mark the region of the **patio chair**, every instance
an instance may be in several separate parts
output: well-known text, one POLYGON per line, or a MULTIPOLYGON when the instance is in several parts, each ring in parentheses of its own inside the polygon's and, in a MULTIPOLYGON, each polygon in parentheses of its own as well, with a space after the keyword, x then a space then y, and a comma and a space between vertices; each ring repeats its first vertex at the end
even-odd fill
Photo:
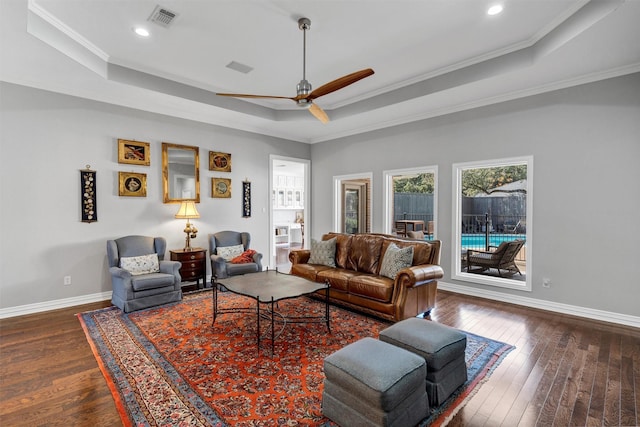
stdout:
POLYGON ((509 233, 516 234, 521 224, 518 220, 516 224, 512 223, 505 222, 503 227, 504 229, 504 233, 509 233))
POLYGON ((407 233, 407 237, 412 239, 421 240, 425 240, 425 233, 421 230, 417 230, 419 231, 408 231, 407 233))
POLYGON ((515 258, 525 242, 524 240, 513 240, 515 241, 502 242, 495 251, 491 251, 467 250, 466 262, 467 264, 467 272, 474 273, 481 273, 492 268, 497 269, 499 276, 504 277, 501 270, 506 270, 512 274, 518 273, 522 275, 519 269, 515 263, 515 258))

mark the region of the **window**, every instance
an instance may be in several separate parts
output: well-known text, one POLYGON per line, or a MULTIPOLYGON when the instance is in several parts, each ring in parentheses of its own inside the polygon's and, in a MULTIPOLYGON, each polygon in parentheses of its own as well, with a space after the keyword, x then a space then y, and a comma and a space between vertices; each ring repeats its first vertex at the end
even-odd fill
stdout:
POLYGON ((528 157, 516 158, 457 164, 453 165, 453 182, 455 183, 454 210, 455 215, 452 251, 452 270, 454 279, 496 286, 531 291, 531 275, 526 272, 531 271, 532 235, 532 187, 533 157, 528 157))
POLYGON ((405 237, 408 232, 422 230, 427 240, 435 238, 437 226, 437 166, 430 167, 384 171, 386 203, 385 209, 386 215, 386 233, 397 234, 405 237))

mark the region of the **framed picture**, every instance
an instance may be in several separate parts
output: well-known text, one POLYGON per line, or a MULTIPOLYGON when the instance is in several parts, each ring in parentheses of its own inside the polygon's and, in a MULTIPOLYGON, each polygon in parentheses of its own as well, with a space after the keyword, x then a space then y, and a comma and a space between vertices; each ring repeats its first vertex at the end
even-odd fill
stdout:
POLYGON ((142 173, 123 172, 119 172, 119 195, 122 196, 143 197, 147 197, 147 181, 146 174, 142 173))
POLYGON ((226 172, 231 172, 231 154, 211 151, 209 153, 209 170, 213 171, 226 172))
POLYGON ((223 178, 212 178, 211 185, 211 196, 214 198, 231 198, 231 179, 223 178))
POLYGON ((146 142, 135 141, 120 139, 118 139, 118 163, 131 164, 149 166, 150 164, 150 144, 146 142))

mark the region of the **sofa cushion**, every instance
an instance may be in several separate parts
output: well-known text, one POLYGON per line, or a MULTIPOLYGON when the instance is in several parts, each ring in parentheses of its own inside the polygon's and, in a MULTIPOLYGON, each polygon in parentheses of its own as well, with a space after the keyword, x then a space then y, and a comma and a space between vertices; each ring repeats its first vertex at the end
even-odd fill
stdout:
POLYGON ((396 244, 393 243, 388 245, 383 257, 380 269, 380 275, 391 279, 395 279, 399 271, 412 265, 414 246, 408 246, 400 249, 396 244))
POLYGON ((348 289, 350 294, 368 298, 383 302, 390 302, 392 297, 394 286, 394 280, 382 276, 361 274, 350 278, 348 285, 348 289))
POLYGON ((158 255, 155 253, 151 254, 131 257, 122 257, 120 260, 120 267, 134 275, 140 275, 160 272, 158 255))
POLYGON ((331 267, 315 264, 293 264, 291 268, 290 274, 305 278, 305 279, 316 282, 323 282, 322 278, 317 278, 318 272, 326 270, 331 270, 331 267))
POLYGON ((352 235, 348 234, 334 233, 328 233, 323 236, 323 240, 328 240, 332 238, 336 238, 336 247, 335 260, 337 268, 348 268, 348 257, 351 245, 352 235))
POLYGON ((313 264, 325 265, 331 267, 336 267, 335 261, 336 239, 334 238, 324 241, 320 241, 312 240, 311 245, 311 252, 310 257, 308 263, 313 264))
POLYGON ((319 271, 317 275, 316 282, 328 282, 331 288, 347 292, 349 291, 349 282, 353 278, 362 274, 352 270, 335 268, 330 268, 330 269, 319 271))
POLYGON ((361 234, 352 236, 348 259, 348 264, 347 268, 353 270, 366 273, 377 274, 379 269, 379 264, 381 251, 383 240, 383 236, 361 234))

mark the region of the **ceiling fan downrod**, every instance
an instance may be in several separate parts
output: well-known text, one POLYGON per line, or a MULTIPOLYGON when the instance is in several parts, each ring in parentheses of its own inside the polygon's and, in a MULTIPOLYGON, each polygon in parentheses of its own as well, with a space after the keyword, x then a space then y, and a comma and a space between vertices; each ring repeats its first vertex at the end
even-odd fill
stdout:
POLYGON ((311 93, 312 89, 311 85, 306 79, 306 31, 310 29, 311 21, 307 18, 302 17, 298 21, 299 29, 303 31, 303 76, 302 80, 298 83, 296 87, 297 97, 297 105, 302 108, 310 108, 312 101, 306 98, 311 93))

